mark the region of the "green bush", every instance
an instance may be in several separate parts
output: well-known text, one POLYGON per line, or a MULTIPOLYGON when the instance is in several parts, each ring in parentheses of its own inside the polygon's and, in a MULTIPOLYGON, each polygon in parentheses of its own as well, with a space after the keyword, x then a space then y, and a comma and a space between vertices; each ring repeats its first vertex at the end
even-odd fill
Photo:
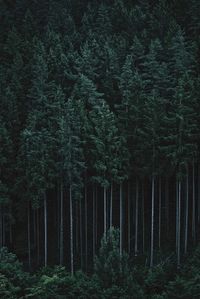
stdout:
MULTIPOLYGON (((21 298, 24 294, 24 289, 29 285, 30 281, 30 275, 27 273, 23 271, 22 263, 19 262, 15 254, 8 252, 7 248, 4 247, 0 249, 0 271, 1 279, 5 282, 6 279, 9 291, 13 290, 13 297, 14 299, 16 295, 21 298)), ((2 292, 4 283, 0 287, 0 292, 2 292)))

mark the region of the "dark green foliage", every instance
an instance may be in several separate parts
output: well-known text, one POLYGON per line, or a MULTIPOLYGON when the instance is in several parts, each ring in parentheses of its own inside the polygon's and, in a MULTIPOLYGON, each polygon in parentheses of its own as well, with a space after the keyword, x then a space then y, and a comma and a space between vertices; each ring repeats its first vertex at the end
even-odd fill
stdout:
MULTIPOLYGON (((108 225, 120 226, 121 247, 128 250, 133 259, 133 246, 137 247, 136 263, 148 256, 150 247, 152 259, 158 248, 166 255, 170 236, 170 249, 175 250, 175 238, 180 248, 180 260, 184 259, 183 252, 189 250, 199 238, 200 230, 199 186, 200 174, 199 157, 200 135, 200 99, 199 75, 200 67, 200 6, 198 1, 136 0, 97 1, 81 0, 34 0, 2 0, 0 4, 0 220, 0 247, 5 246, 19 253, 26 266, 28 255, 34 269, 43 264, 44 248, 46 261, 51 265, 57 264, 59 259, 68 270, 70 255, 76 269, 93 269, 93 259, 100 245, 104 223, 104 232, 108 225), (181 183, 180 201, 176 203, 176 180, 181 183), (183 184, 188 177, 188 188, 183 184), (151 176, 152 187, 148 184, 151 176)), ((162 264, 149 271, 145 268, 138 272, 129 267, 129 260, 126 254, 119 255, 118 244, 118 232, 111 230, 105 235, 95 267, 95 275, 87 276, 80 271, 71 277, 63 267, 47 269, 33 277, 34 284, 30 285, 21 267, 12 255, 2 250, 3 263, 0 269, 0 298, 10 298, 23 297, 25 288, 27 298, 135 298, 199 298, 199 270, 198 250, 174 278, 172 269, 162 264), (13 264, 5 260, 7 255, 13 264), (140 293, 139 284, 143 289, 140 293)))

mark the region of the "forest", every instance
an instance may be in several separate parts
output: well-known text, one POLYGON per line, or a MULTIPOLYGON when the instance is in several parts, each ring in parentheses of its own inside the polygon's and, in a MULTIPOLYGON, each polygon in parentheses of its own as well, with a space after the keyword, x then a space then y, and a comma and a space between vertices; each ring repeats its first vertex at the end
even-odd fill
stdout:
POLYGON ((43 0, 0 0, 0 299, 31 298, 35 299, 96 298, 146 299, 200 298, 200 214, 200 0, 43 0))

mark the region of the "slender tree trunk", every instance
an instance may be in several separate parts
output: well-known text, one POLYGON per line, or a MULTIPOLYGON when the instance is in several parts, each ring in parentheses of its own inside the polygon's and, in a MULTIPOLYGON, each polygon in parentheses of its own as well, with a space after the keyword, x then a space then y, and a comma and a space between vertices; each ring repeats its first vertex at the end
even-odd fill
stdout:
POLYGON ((136 194, 135 209, 135 256, 137 256, 138 250, 138 210, 139 194, 139 183, 137 177, 136 179, 136 194))
POLYGON ((188 242, 188 221, 189 199, 189 178, 188 171, 188 167, 187 165, 186 176, 186 194, 185 211, 185 235, 184 242, 185 240, 184 245, 184 253, 187 254, 188 242))
POLYGON ((74 256, 73 239, 73 206, 72 193, 72 189, 70 184, 70 191, 69 189, 70 193, 70 251, 71 267, 71 274, 73 277, 74 273, 74 256))
POLYGON ((151 201, 152 205, 151 212, 151 244, 150 261, 150 267, 153 267, 154 261, 154 213, 155 197, 155 178, 153 174, 152 176, 152 188, 151 201))
POLYGON ((30 233, 31 235, 30 230, 30 202, 28 202, 27 209, 27 229, 28 245, 28 260, 29 272, 31 269, 31 238, 30 233))
POLYGON ((95 215, 96 217, 95 203, 95 199, 96 201, 95 196, 95 186, 93 186, 93 260, 94 260, 96 248, 95 245, 96 240, 95 242, 95 232, 96 220, 95 215))
POLYGON ((80 200, 80 207, 79 205, 80 211, 80 220, 79 225, 80 225, 79 229, 80 227, 80 233, 79 231, 80 235, 80 252, 81 266, 81 270, 83 270, 83 245, 82 230, 83 232, 82 227, 82 200, 80 200))
POLYGON ((182 181, 178 180, 178 204, 177 219, 178 217, 177 222, 178 227, 177 230, 177 266, 179 269, 180 265, 180 250, 181 234, 181 182, 182 181))
POLYGON ((3 246, 3 228, 2 225, 3 227, 2 220, 2 204, 0 204, 0 248, 4 247, 3 246))
POLYGON ((33 238, 34 236, 33 241, 33 245, 34 251, 36 248, 37 238, 36 233, 37 235, 36 222, 36 211, 37 210, 33 209, 33 238))
POLYGON ((47 264, 47 261, 48 257, 47 259, 48 251, 48 243, 47 228, 47 206, 46 191, 44 194, 44 264, 46 268, 47 264))
POLYGON ((113 217, 113 183, 111 183, 110 196, 110 229, 112 227, 113 217))
POLYGON ((121 182, 120 185, 120 255, 122 255, 123 245, 123 200, 122 195, 123 197, 122 193, 123 189, 122 191, 122 186, 123 186, 121 182))
POLYGON ((76 203, 76 222, 75 220, 76 226, 76 252, 78 255, 79 251, 79 211, 78 200, 76 203))
POLYGON ((166 235, 168 239, 169 236, 169 182, 168 177, 166 177, 165 184, 165 210, 166 226, 166 235))
POLYGON ((39 266, 40 262, 40 228, 39 209, 37 209, 37 217, 36 215, 37 219, 37 263, 39 266))
POLYGON ((107 191, 105 186, 104 188, 104 235, 106 233, 107 227, 107 216, 106 218, 107 214, 107 208, 106 210, 107 204, 107 196, 106 195, 107 191))
POLYGON ((6 231, 5 218, 5 214, 3 211, 2 221, 3 233, 2 231, 3 239, 3 246, 7 245, 6 244, 6 231))
POLYGON ((10 203, 9 208, 9 242, 12 249, 13 240, 12 227, 12 207, 10 203))
POLYGON ((131 210, 130 203, 130 183, 128 180, 128 252, 130 255, 131 249, 131 232, 130 228, 131 230, 130 223, 130 214, 131 210))
POLYGON ((64 233, 63 216, 63 184, 61 181, 60 186, 60 234, 59 232, 60 238, 60 262, 59 260, 60 265, 63 265, 63 261, 64 247, 64 233))
POLYGON ((95 244, 97 248, 98 244, 98 190, 96 185, 95 187, 95 194, 96 206, 95 211, 96 215, 95 219, 96 217, 96 221, 95 234, 95 239, 96 243, 95 244))
POLYGON ((142 231, 143 247, 143 254, 145 251, 145 220, 144 205, 144 181, 142 181, 142 230, 144 231, 142 231))
POLYGON ((85 269, 87 273, 88 257, 88 229, 87 225, 88 227, 87 223, 88 219, 87 206, 87 186, 85 186, 85 269))
POLYGON ((199 226, 200 228, 200 164, 198 164, 198 238, 199 240, 200 231, 199 226))
POLYGON ((161 247, 161 221, 162 205, 162 181, 160 177, 159 180, 159 250, 161 247))
POLYGON ((196 209, 195 192, 195 164, 193 160, 192 171, 192 188, 193 192, 192 203, 192 236, 194 244, 195 244, 196 240, 196 222, 195 224, 196 220, 196 209))

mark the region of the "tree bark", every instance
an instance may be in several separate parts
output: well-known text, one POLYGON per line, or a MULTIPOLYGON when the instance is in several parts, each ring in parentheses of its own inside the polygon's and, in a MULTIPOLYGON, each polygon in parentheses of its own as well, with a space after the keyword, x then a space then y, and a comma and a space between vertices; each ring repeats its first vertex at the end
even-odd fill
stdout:
POLYGON ((177 265, 179 269, 180 266, 180 250, 181 234, 181 182, 182 181, 178 180, 178 211, 177 218, 178 216, 177 223, 178 226, 177 231, 177 265))
POLYGON ((69 189, 70 193, 70 256, 71 272, 72 277, 74 274, 74 256, 73 239, 73 204, 72 195, 72 191, 71 184, 69 189))
POLYGON ((60 245, 60 262, 59 260, 60 265, 63 265, 63 259, 64 255, 63 257, 64 251, 64 233, 63 216, 63 184, 61 181, 60 186, 60 243, 59 241, 60 245))
POLYGON ((113 183, 111 183, 110 194, 110 229, 112 227, 113 217, 113 183))
POLYGON ((193 242, 195 245, 196 241, 196 209, 195 192, 195 164, 193 160, 192 169, 192 188, 193 192, 192 201, 192 236, 193 242))
POLYGON ((95 197, 96 193, 95 195, 95 186, 93 186, 93 260, 94 260, 96 248, 95 243, 96 242, 95 239, 95 232, 96 220, 95 216, 96 214, 95 205, 96 207, 95 202, 96 198, 95 197))
POLYGON ((4 247, 3 246, 3 234, 2 219, 2 204, 0 204, 0 248, 4 247))
POLYGON ((188 171, 188 167, 187 165, 186 176, 186 194, 185 211, 185 230, 184 247, 184 253, 187 254, 188 244, 188 214, 189 210, 188 212, 189 206, 189 178, 188 171))
POLYGON ((107 214, 107 208, 106 210, 107 204, 107 198, 106 193, 107 191, 105 186, 104 188, 104 234, 106 234, 107 228, 107 216, 106 218, 107 214))
POLYGON ((87 186, 85 186, 85 269, 87 273, 88 257, 88 233, 87 222, 88 218, 87 220, 88 215, 87 210, 87 186))
POLYGON ((144 231, 142 231, 143 247, 143 254, 145 251, 145 220, 144 205, 144 181, 142 181, 142 230, 144 231))
POLYGON ((31 269, 31 243, 30 228, 30 203, 28 200, 27 209, 27 231, 28 247, 28 260, 29 272, 31 269))
POLYGON ((122 255, 123 245, 123 205, 122 190, 122 183, 120 183, 120 255, 122 255))
POLYGON ((138 252, 138 210, 139 194, 139 183, 137 177, 136 179, 136 194, 135 209, 135 256, 137 256, 138 252))
POLYGON ((46 193, 44 193, 44 263, 45 267, 47 266, 48 256, 48 243, 47 228, 47 204, 46 193))
POLYGON ((80 252, 81 266, 81 270, 83 270, 83 245, 82 230, 82 200, 80 200, 80 207, 79 205, 80 211, 80 223, 79 221, 80 228, 79 226, 80 230, 79 232, 80 234, 80 252))
POLYGON ((131 230, 130 223, 130 215, 131 211, 130 198, 130 184, 128 181, 128 252, 130 255, 131 249, 131 232, 130 228, 131 230))
POLYGON ((154 261, 154 213, 155 197, 155 178, 153 174, 152 176, 152 186, 151 201, 152 205, 151 212, 151 244, 150 261, 150 267, 153 267, 154 261))
POLYGON ((160 177, 159 180, 159 250, 161 247, 161 221, 162 205, 162 181, 160 177))
POLYGON ((37 263, 39 267, 40 261, 40 226, 39 222, 40 224, 39 217, 39 209, 37 209, 37 221, 36 219, 37 223, 37 263))
POLYGON ((169 182, 168 177, 166 177, 165 184, 165 210, 166 226, 166 234, 168 240, 169 237, 169 182))

